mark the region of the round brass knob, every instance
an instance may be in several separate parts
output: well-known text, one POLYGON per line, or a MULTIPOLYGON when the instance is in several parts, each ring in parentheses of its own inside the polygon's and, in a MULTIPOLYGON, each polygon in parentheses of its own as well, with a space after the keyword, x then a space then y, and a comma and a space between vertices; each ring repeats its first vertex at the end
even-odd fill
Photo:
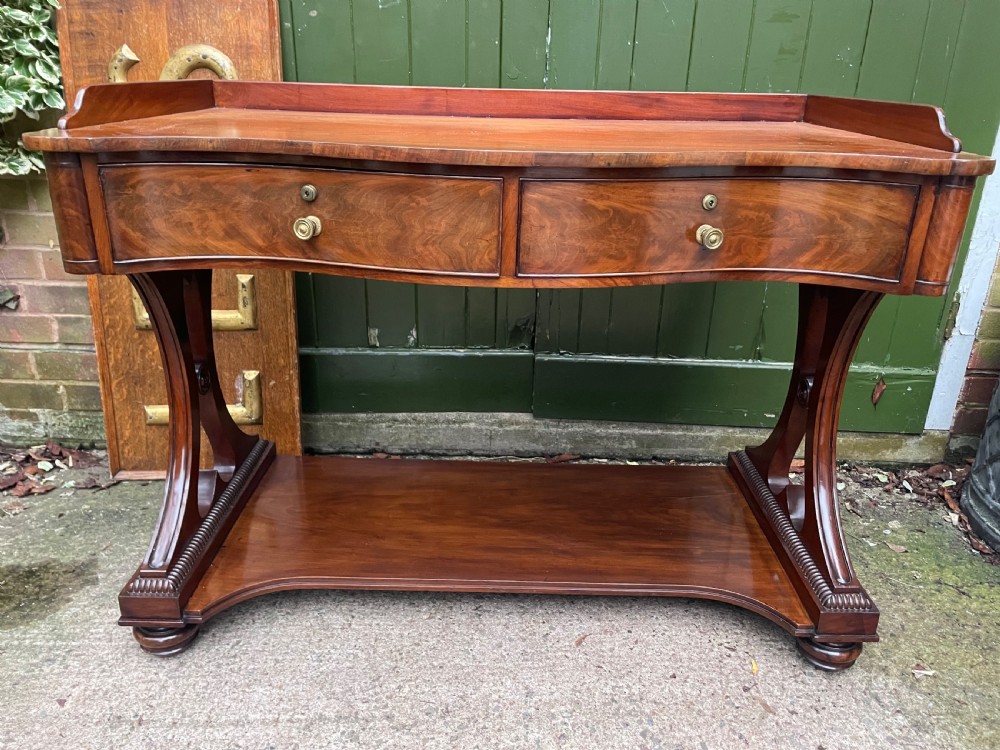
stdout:
POLYGON ((719 248, 723 244, 724 238, 724 234, 723 230, 704 223, 696 231, 696 239, 703 247, 709 250, 714 250, 719 248))
POLYGON ((293 225, 293 230, 296 236, 302 240, 308 240, 320 234, 322 230, 322 225, 320 219, 314 216, 307 216, 296 219, 293 225))

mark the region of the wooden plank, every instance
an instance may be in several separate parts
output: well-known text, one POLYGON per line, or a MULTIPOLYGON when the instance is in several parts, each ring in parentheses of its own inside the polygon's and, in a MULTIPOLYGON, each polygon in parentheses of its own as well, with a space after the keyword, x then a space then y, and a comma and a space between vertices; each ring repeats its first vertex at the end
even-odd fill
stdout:
POLYGON ((864 98, 898 101, 910 101, 914 88, 929 11, 930 0, 880 0, 873 5, 864 55, 861 64, 857 95, 864 98))
MULTIPOLYGON (((345 2, 330 3, 319 0, 291 0, 290 33, 293 43, 291 63, 286 62, 295 72, 296 80, 307 82, 334 82, 351 83, 356 82, 354 40, 352 24, 351 5, 345 2)), ((290 57, 286 51, 284 58, 287 62, 290 57)), ((286 43, 287 31, 282 43, 286 43)))
POLYGON ((797 325, 798 289, 796 285, 781 283, 768 283, 764 285, 761 317, 756 356, 760 361, 787 362, 794 360, 797 325))
POLYGON ((700 358, 704 356, 709 333, 711 314, 717 287, 716 283, 694 283, 692 284, 670 285, 664 286, 661 304, 656 355, 661 357, 680 358, 700 358))
POLYGON ((718 285, 713 305, 708 339, 705 348, 705 356, 711 359, 746 360, 758 359, 759 336, 765 289, 765 284, 757 282, 733 282, 718 285))
POLYGON ((656 286, 612 289, 611 310, 608 326, 608 353, 613 354, 656 356, 657 340, 662 294, 662 287, 656 286))
POLYGON ((699 0, 695 16, 694 31, 687 81, 687 91, 738 91, 742 89, 753 14, 753 0, 699 0))
POLYGON ((465 308, 466 318, 466 328, 465 339, 467 347, 494 347, 496 343, 496 317, 497 295, 496 290, 487 288, 467 288, 465 308))
MULTIPOLYGON (((591 353, 606 353, 608 349, 608 331, 611 313, 612 289, 585 289, 581 291, 579 314, 579 329, 577 351, 591 353)), ((536 390, 543 388, 544 384, 536 382, 536 390)))
POLYGON ((303 347, 311 347, 316 346, 316 320, 313 284, 313 274, 294 273, 296 313, 298 332, 298 346, 303 347))
POLYGON ((464 350, 413 350, 403 351, 346 348, 303 350, 301 357, 303 408, 308 413, 329 412, 492 411, 531 412, 531 386, 534 356, 528 351, 464 350))
POLYGON ((416 285, 393 282, 366 280, 367 331, 368 345, 374 347, 396 347, 411 348, 416 346, 416 285))
POLYGON ((417 320, 416 325, 416 346, 421 347, 463 347, 466 343, 466 289, 462 287, 453 287, 418 285, 416 291, 417 320))
POLYGON ((657 0, 638 0, 632 74, 630 88, 637 90, 681 91, 685 89, 693 28, 695 0, 678 0, 668 3, 657 0))
POLYGON ((366 282, 361 279, 342 277, 320 274, 312 274, 312 286, 316 324, 315 347, 368 347, 366 299, 366 282))
POLYGON ((501 86, 500 75, 501 10, 502 0, 467 0, 467 38, 466 84, 471 87, 497 87, 501 86))
POLYGON ((533 345, 536 313, 536 291, 532 289, 505 289, 497 290, 496 319, 496 330, 495 339, 497 347, 503 349, 529 349, 533 345))
POLYGON ((386 3, 381 0, 352 0, 356 79, 358 83, 383 84, 407 84, 411 82, 409 32, 409 3, 386 3))
POLYGON ((293 13, 292 6, 295 0, 278 0, 279 16, 279 27, 281 43, 282 61, 282 81, 299 81, 297 69, 297 55, 295 51, 296 36, 293 25, 293 13))
POLYGON ((547 82, 547 63, 549 4, 548 0, 520 0, 515 3, 502 3, 501 66, 501 76, 500 87, 505 88, 544 88, 547 82))
POLYGON ((637 14, 637 0, 604 0, 601 4, 597 64, 597 69, 595 74, 596 88, 604 90, 627 90, 630 83, 637 14))
POLYGON ((945 98, 954 57, 958 44, 959 32, 967 3, 953 0, 932 0, 911 99, 916 102, 941 105, 945 98))
POLYGON ((601 0, 551 0, 549 24, 551 36, 548 52, 548 74, 547 87, 557 89, 595 89, 601 16, 601 0))
POLYGON ((421 0, 410 5, 410 38, 412 62, 412 84, 417 85, 440 86, 464 86, 467 80, 466 64, 465 0, 421 0))
POLYGON ((857 88, 859 72, 872 10, 872 0, 840 0, 835 3, 814 1, 799 90, 803 92, 836 96, 853 96, 857 88))
POLYGON ((811 0, 756 0, 753 24, 743 85, 744 91, 763 92, 798 91, 812 5, 811 0))

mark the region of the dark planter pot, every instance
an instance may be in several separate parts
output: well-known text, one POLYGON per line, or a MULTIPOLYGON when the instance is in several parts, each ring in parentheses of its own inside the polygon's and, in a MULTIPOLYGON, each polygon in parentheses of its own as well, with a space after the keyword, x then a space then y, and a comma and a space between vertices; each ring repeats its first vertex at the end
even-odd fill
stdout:
POLYGON ((1000 386, 993 395, 986 425, 969 480, 966 484, 961 499, 961 505, 975 534, 996 551, 1000 551, 1000 386))

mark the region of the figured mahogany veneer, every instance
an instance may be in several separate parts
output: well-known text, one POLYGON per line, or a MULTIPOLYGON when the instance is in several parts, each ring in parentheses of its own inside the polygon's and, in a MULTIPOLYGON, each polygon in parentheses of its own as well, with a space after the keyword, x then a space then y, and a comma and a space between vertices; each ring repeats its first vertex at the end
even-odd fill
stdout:
POLYGON ((816 180, 707 179, 656 181, 523 181, 518 275, 557 277, 753 271, 764 270, 787 271, 791 279, 798 271, 847 275, 894 281, 900 278, 918 195, 916 186, 816 180), (720 249, 705 249, 696 240, 696 229, 706 222, 724 228, 725 238, 720 249), (702 207, 703 196, 716 195, 719 204, 709 212, 702 207))
POLYGON ((723 467, 559 465, 519 463, 516 473, 506 463, 488 462, 281 457, 275 462, 253 500, 240 517, 188 605, 188 619, 194 623, 265 589, 336 588, 584 594, 679 595, 717 599, 743 605, 804 636, 810 632, 810 618, 730 474, 723 467), (714 544, 693 547, 690 540, 710 537, 714 544))
POLYGON ((185 649, 206 619, 247 598, 285 588, 342 588, 703 596, 731 602, 769 618, 795 636, 806 659, 822 669, 845 669, 877 635, 878 611, 853 570, 839 516, 835 468, 836 425, 850 362, 865 325, 884 294, 944 294, 978 175, 992 171, 993 161, 963 152, 936 108, 809 96, 474 90, 192 81, 89 88, 59 129, 24 136, 26 145, 46 151, 66 267, 72 273, 127 274, 147 306, 166 366, 171 416, 171 456, 164 505, 148 554, 119 597, 122 619, 146 651, 164 655, 185 649), (490 463, 278 458, 271 444, 244 435, 229 418, 217 381, 209 314, 211 269, 234 267, 252 264, 387 279, 502 287, 580 287, 742 279, 799 282, 799 317, 795 359, 785 405, 768 440, 730 455, 727 467, 558 466, 490 463), (805 482, 790 484, 788 466, 805 440, 805 482), (198 471, 201 427, 211 443, 216 466, 198 471), (292 223, 304 218, 311 229, 296 238, 292 223), (709 242, 702 225, 723 230, 709 242))
POLYGON ((299 259, 305 263, 423 273, 458 273, 495 277, 499 275, 499 253, 501 180, 271 167, 165 165, 151 175, 141 166, 106 167, 101 170, 114 258, 118 264, 193 255, 214 259, 257 257, 299 259), (321 217, 322 232, 306 244, 291 232, 294 221, 305 214, 321 217), (318 189, 315 201, 306 204, 299 196, 300 187, 308 183, 318 189))

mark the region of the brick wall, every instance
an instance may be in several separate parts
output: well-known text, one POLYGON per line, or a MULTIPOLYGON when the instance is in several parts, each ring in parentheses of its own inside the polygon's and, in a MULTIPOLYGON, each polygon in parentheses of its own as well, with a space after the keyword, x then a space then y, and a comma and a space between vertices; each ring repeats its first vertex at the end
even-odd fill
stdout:
POLYGON ((962 453, 973 453, 986 422, 989 403, 1000 378, 1000 262, 994 271, 990 288, 983 311, 952 426, 952 448, 962 453))
POLYGON ((15 310, 0 307, 0 440, 23 444, 53 438, 70 443, 93 444, 102 442, 104 435, 86 282, 82 277, 69 276, 62 269, 46 180, 37 178, 0 178, 0 286, 21 295, 15 310))

